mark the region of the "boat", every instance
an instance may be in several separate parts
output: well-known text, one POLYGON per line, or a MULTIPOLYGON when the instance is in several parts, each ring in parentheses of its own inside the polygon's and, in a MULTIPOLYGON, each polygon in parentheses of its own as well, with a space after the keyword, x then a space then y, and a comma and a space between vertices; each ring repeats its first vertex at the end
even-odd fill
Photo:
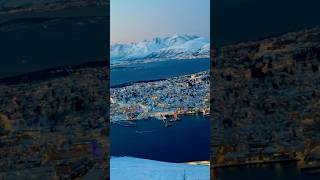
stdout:
POLYGON ((140 134, 148 133, 152 133, 154 131, 135 131, 135 133, 140 134))

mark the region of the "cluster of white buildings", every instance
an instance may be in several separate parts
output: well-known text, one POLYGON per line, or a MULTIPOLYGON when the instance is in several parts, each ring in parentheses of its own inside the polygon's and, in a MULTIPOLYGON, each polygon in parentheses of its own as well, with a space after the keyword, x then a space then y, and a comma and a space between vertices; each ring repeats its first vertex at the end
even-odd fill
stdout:
POLYGON ((128 86, 117 88, 111 88, 110 95, 111 108, 110 110, 111 122, 122 120, 135 120, 152 118, 165 119, 169 117, 174 119, 178 119, 178 116, 182 114, 194 114, 199 113, 208 114, 210 106, 209 105, 210 77, 209 71, 205 71, 194 74, 181 76, 168 79, 151 82, 138 83, 128 86))

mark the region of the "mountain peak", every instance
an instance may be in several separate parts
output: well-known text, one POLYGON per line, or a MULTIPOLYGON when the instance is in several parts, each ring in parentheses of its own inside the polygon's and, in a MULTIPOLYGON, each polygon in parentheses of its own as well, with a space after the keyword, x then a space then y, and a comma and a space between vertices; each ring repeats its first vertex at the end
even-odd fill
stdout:
POLYGON ((201 54, 208 54, 209 57, 209 49, 208 51, 209 40, 196 35, 182 34, 177 34, 167 37, 156 37, 151 40, 145 40, 140 42, 136 42, 125 44, 115 44, 111 46, 111 64, 122 62, 120 61, 129 61, 146 59, 159 58, 166 59, 164 58, 176 59, 174 58, 192 57, 201 52, 201 54))

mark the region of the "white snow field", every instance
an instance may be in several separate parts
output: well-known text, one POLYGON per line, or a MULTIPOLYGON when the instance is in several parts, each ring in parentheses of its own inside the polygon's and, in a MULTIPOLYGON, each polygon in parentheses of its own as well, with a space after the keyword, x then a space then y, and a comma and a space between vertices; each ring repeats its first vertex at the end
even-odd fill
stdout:
POLYGON ((195 165, 175 163, 163 162, 151 160, 142 159, 130 157, 111 157, 110 164, 110 174, 111 180, 210 180, 210 167, 206 165, 195 165))

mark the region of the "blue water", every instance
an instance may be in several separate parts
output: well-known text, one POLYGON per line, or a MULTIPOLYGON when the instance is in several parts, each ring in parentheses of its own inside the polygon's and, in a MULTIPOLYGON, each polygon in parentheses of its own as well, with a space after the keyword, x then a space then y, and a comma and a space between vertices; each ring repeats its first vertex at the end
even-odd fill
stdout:
MULTIPOLYGON (((171 127, 165 128, 162 121, 153 119, 137 121, 136 123, 137 127, 126 127, 116 124, 111 124, 110 143, 111 141, 110 150, 111 156, 129 156, 141 158, 172 162, 181 162, 205 160, 209 159, 210 125, 210 121, 209 117, 203 116, 182 116, 182 121, 175 122, 171 127)), ((209 59, 195 59, 191 60, 172 60, 128 65, 121 67, 112 68, 110 74, 111 86, 132 82, 153 80, 162 79, 209 70, 210 66, 210 62, 209 59)))
POLYGON ((163 122, 160 120, 145 120, 137 121, 137 127, 124 127, 117 124, 111 124, 110 143, 111 141, 110 150, 111 156, 129 156, 148 159, 171 162, 184 162, 204 160, 209 160, 210 130, 210 118, 207 116, 182 116, 182 121, 175 122, 171 127, 165 128, 163 122), (136 131, 137 131, 146 133, 136 133, 136 131))
POLYGON ((146 81, 150 80, 163 79, 171 77, 194 73, 210 69, 210 61, 207 57, 206 59, 181 60, 172 60, 155 62, 140 64, 134 64, 115 68, 111 68, 110 75, 110 85, 112 86, 127 83, 139 81, 146 81))
MULTIPOLYGON (((19 19, 19 21, 9 21, 10 23, 0 24, 0 50, 1 54, 0 61, 0 77, 14 76, 26 73, 52 68, 58 66, 77 65, 95 61, 107 60, 107 55, 109 23, 107 17, 96 17, 92 18, 86 17, 78 17, 72 13, 74 11, 68 10, 68 14, 64 14, 65 18, 55 18, 61 13, 51 13, 50 18, 46 17, 43 21, 38 18, 45 18, 39 15, 27 16, 12 16, 6 18, 0 17, 1 23, 6 19, 19 19), (76 18, 70 18, 74 16, 76 18)), ((87 12, 93 11, 95 9, 89 9, 87 12)), ((102 10, 96 8, 96 10, 102 10)))
POLYGON ((232 180, 236 179, 243 180, 299 180, 319 180, 320 176, 318 175, 312 175, 301 172, 296 163, 276 163, 274 164, 268 164, 256 165, 242 166, 232 167, 217 169, 215 171, 215 179, 218 180, 232 180))

